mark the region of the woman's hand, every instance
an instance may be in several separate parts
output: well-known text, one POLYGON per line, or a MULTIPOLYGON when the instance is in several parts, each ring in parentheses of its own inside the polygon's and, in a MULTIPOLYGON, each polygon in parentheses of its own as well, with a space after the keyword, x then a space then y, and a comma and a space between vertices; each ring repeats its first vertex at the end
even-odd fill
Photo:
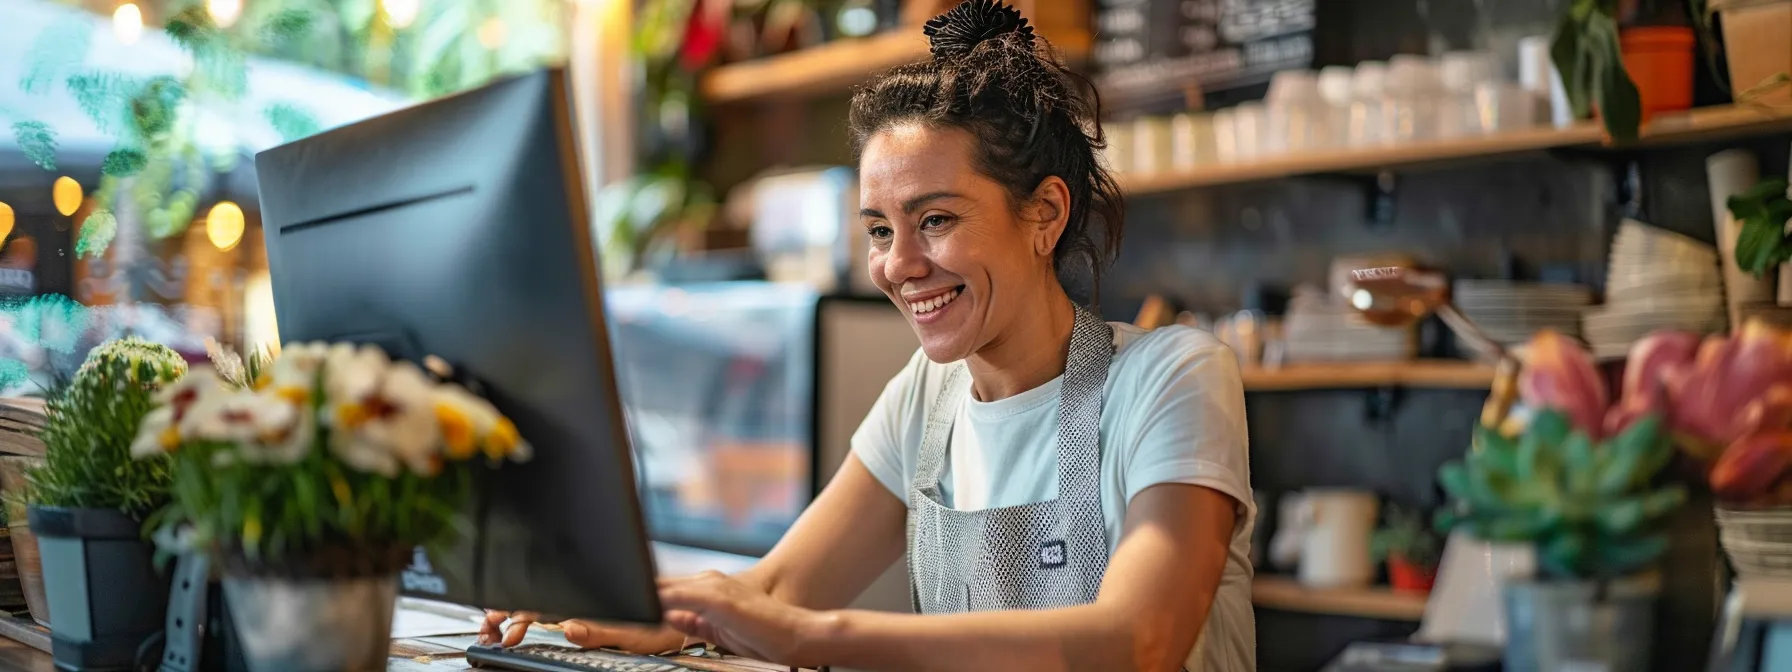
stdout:
MULTIPOLYGON (((664 626, 616 625, 584 620, 569 620, 559 624, 562 633, 571 644, 583 648, 606 648, 641 654, 655 654, 681 648, 688 639, 680 632, 664 626)), ((509 612, 488 610, 479 634, 478 644, 488 646, 496 644, 509 648, 521 644, 530 625, 538 621, 540 616, 533 612, 509 612)))
POLYGON ((717 645, 737 655, 788 665, 809 666, 822 662, 810 659, 815 655, 813 644, 821 639, 818 634, 829 620, 823 613, 792 606, 732 577, 716 572, 706 572, 689 578, 665 579, 660 582, 660 596, 668 625, 684 633, 717 645))

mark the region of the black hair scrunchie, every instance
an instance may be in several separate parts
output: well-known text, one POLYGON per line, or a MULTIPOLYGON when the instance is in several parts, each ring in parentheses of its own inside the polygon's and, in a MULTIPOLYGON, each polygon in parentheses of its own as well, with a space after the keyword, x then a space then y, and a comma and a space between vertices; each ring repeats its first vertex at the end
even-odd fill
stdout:
POLYGON ((1030 52, 1034 47, 1034 30, 1015 8, 994 0, 966 0, 950 10, 926 23, 923 32, 929 38, 931 55, 935 61, 962 57, 969 54, 979 43, 1010 33, 1017 34, 1020 45, 1030 52))

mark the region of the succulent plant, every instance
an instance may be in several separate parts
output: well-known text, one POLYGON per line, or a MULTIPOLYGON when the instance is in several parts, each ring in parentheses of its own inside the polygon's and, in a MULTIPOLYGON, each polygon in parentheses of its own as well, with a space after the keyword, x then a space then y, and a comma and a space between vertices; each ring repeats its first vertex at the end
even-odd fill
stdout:
POLYGON ((1657 415, 1641 418, 1613 437, 1600 441, 1585 431, 1575 428, 1566 414, 1548 409, 1537 412, 1520 436, 1509 437, 1492 428, 1477 427, 1475 448, 1461 460, 1441 467, 1439 478, 1454 504, 1438 514, 1440 528, 1460 528, 1486 541, 1531 543, 1536 549, 1540 568, 1546 576, 1576 579, 1615 579, 1647 567, 1667 548, 1667 539, 1658 529, 1661 519, 1684 502, 1685 490, 1677 485, 1655 486, 1655 479, 1674 454, 1673 443, 1657 415))
POLYGON ((27 472, 30 487, 26 497, 31 503, 55 506, 117 509, 135 515, 145 515, 164 504, 169 497, 170 477, 167 461, 132 461, 129 450, 144 416, 152 409, 155 390, 187 373, 186 362, 170 348, 133 338, 111 341, 93 350, 68 387, 47 402, 46 424, 42 437, 46 447, 44 464, 27 472))

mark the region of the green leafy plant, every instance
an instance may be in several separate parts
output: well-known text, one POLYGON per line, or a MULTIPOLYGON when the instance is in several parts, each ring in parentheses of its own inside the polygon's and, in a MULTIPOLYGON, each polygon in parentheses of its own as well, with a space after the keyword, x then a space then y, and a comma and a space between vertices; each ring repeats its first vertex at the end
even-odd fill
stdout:
POLYGON ((1513 439, 1485 426, 1476 428, 1476 445, 1464 458, 1441 467, 1438 478, 1454 502, 1438 515, 1440 528, 1458 528, 1487 541, 1529 543, 1535 547, 1543 575, 1560 579, 1614 580, 1648 567, 1667 549, 1667 538, 1657 529, 1662 518, 1685 502, 1685 490, 1677 484, 1655 486, 1655 478, 1674 454, 1674 445, 1658 416, 1644 417, 1616 436, 1600 443, 1572 427, 1566 416, 1554 410, 1539 411, 1522 434, 1513 439))
POLYGON ((1637 137, 1641 121, 1640 96, 1622 61, 1618 24, 1619 0, 1573 0, 1558 21, 1552 40, 1551 53, 1553 63, 1560 74, 1569 103, 1577 118, 1587 118, 1597 109, 1607 131, 1614 139, 1631 140, 1637 137))
POLYGON ((461 529, 460 511, 470 493, 473 459, 482 456, 491 462, 527 459, 529 450, 512 424, 488 403, 456 385, 437 382, 411 363, 393 362, 373 346, 297 344, 272 359, 256 353, 245 362, 214 352, 217 369, 200 369, 167 390, 158 407, 145 418, 130 453, 147 461, 173 460, 173 499, 151 524, 186 533, 188 539, 245 571, 358 576, 398 569, 417 545, 436 545, 453 540, 461 529))
POLYGON ((1727 201, 1727 207, 1741 224, 1735 248, 1735 258, 1740 267, 1759 277, 1792 258, 1792 235, 1788 235, 1785 229, 1788 221, 1792 219, 1792 199, 1788 199, 1788 181, 1782 178, 1765 178, 1745 192, 1731 197, 1727 201))
POLYGON ((24 496, 29 503, 59 507, 116 509, 135 516, 145 516, 168 502, 170 479, 168 460, 133 460, 129 451, 142 420, 152 410, 155 391, 186 374, 186 362, 167 347, 132 338, 111 341, 93 350, 69 386, 48 400, 43 438, 45 446, 44 464, 27 471, 28 489, 24 496))
POLYGON ((1379 562, 1397 557, 1421 568, 1435 568, 1439 563, 1441 552, 1441 539, 1427 523, 1425 515, 1420 511, 1397 506, 1389 508, 1386 522, 1383 527, 1377 530, 1372 540, 1372 551, 1379 562))

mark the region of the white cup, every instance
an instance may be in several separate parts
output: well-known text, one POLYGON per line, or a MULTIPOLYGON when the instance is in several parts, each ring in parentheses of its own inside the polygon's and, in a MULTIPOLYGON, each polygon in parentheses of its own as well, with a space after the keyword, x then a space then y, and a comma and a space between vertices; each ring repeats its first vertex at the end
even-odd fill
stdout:
POLYGON ((1307 527, 1301 546, 1298 576, 1301 584, 1312 587, 1357 587, 1369 585, 1375 577, 1375 567, 1371 547, 1378 511, 1379 500, 1372 492, 1343 489, 1311 489, 1302 493, 1297 505, 1307 527))

